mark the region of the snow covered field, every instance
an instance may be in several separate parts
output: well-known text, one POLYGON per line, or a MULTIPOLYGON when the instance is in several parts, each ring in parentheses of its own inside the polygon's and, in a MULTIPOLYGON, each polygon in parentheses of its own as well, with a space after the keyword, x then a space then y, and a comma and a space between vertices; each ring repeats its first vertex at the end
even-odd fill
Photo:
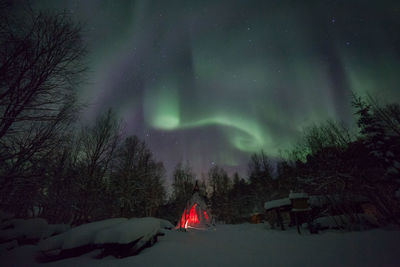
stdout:
POLYGON ((146 249, 136 256, 118 259, 111 256, 101 259, 92 258, 100 252, 94 251, 76 258, 70 258, 55 262, 40 264, 34 260, 38 252, 38 246, 22 246, 10 251, 3 251, 0 257, 0 266, 99 266, 231 266, 383 266, 400 266, 400 231, 373 230, 369 231, 348 233, 338 232, 325 232, 318 235, 310 235, 306 233, 300 237, 294 229, 282 232, 277 230, 266 230, 263 225, 240 224, 242 225, 219 225, 214 229, 207 231, 193 230, 189 232, 165 231, 167 235, 159 237, 159 241, 152 247, 146 249))

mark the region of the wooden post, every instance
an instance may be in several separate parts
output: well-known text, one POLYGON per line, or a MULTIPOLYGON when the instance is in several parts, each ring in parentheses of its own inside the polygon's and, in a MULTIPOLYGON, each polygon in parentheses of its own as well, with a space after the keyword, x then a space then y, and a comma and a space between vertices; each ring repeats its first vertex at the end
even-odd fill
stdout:
POLYGON ((298 220, 298 212, 294 212, 295 214, 295 221, 297 226, 297 230, 300 235, 301 233, 298 220))
POLYGON ((280 209, 279 207, 275 210, 277 211, 278 219, 278 224, 280 224, 281 228, 281 230, 285 230, 283 223, 283 221, 282 217, 280 213, 280 209))

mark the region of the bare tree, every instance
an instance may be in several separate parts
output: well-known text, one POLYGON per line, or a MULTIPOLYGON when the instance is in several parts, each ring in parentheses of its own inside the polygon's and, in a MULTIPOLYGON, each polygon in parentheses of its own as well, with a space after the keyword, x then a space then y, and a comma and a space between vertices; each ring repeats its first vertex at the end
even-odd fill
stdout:
POLYGON ((116 200, 117 207, 114 208, 119 211, 117 215, 126 217, 139 216, 154 216, 158 209, 163 203, 165 196, 165 191, 163 181, 165 174, 164 166, 159 162, 155 161, 152 154, 144 142, 139 140, 136 136, 131 136, 126 138, 124 142, 119 148, 116 154, 113 166, 113 173, 111 177, 111 186, 112 194, 116 200))
MULTIPOLYGON (((1 1, 0 24, 0 170, 1 201, 4 206, 8 203, 12 203, 16 196, 34 188, 36 192, 42 190, 36 184, 44 182, 41 179, 45 172, 40 163, 54 151, 63 140, 63 136, 77 111, 75 92, 75 86, 85 69, 82 59, 85 54, 85 50, 80 37, 81 27, 71 21, 66 13, 54 14, 37 13, 27 6, 18 6, 18 10, 13 8, 13 1, 1 1), (24 187, 28 185, 35 185, 34 187, 24 187)), ((35 199, 22 197, 21 199, 35 199)))
POLYGON ((27 19, 18 20, 5 18, 6 22, 2 26, 0 38, 0 138, 22 131, 26 130, 26 122, 34 121, 38 122, 55 121, 59 116, 60 108, 74 101, 73 84, 84 70, 82 60, 85 50, 80 37, 81 27, 72 23, 65 13, 53 15, 29 13, 27 19))
POLYGON ((332 120, 328 120, 324 122, 319 124, 314 124, 304 128, 301 137, 293 149, 288 153, 290 160, 295 161, 299 160, 306 161, 306 157, 309 155, 317 154, 325 148, 330 147, 336 147, 342 150, 347 148, 348 144, 352 142, 355 138, 350 133, 347 127, 342 123, 332 120))
POLYGON ((95 125, 91 127, 88 126, 83 128, 80 137, 80 149, 78 157, 78 164, 82 172, 77 178, 77 185, 80 191, 80 197, 77 204, 77 208, 78 212, 74 222, 79 223, 88 221, 92 218, 99 203, 98 199, 104 193, 106 184, 105 180, 108 176, 111 161, 120 139, 120 125, 111 109, 97 119, 95 125))

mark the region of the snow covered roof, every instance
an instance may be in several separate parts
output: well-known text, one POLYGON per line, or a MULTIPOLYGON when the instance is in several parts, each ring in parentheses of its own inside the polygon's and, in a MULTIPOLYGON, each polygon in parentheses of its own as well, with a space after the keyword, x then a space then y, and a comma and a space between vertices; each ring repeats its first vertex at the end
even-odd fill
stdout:
POLYGON ((266 202, 265 201, 264 208, 267 210, 279 207, 291 205, 291 202, 289 198, 282 198, 284 199, 279 199, 266 202))
POLYGON ((289 199, 294 199, 305 198, 309 198, 308 195, 309 194, 303 193, 298 193, 290 192, 289 197, 289 199))

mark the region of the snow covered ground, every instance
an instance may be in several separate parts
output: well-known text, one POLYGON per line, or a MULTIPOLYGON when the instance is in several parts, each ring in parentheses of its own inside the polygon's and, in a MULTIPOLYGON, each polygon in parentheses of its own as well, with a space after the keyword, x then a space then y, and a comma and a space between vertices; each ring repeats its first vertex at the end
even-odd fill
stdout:
POLYGON ((376 230, 346 233, 342 232, 325 232, 318 235, 305 234, 300 237, 294 229, 282 232, 277 230, 267 230, 264 225, 240 224, 242 225, 219 225, 214 229, 207 231, 192 230, 191 232, 165 231, 167 235, 159 237, 159 242, 152 247, 146 249, 136 256, 118 259, 111 256, 101 259, 92 258, 100 252, 94 251, 76 258, 70 258, 55 262, 40 264, 34 260, 39 250, 37 246, 23 246, 4 252, 0 256, 0 266, 7 266, 111 266, 239 266, 391 266, 400 266, 400 231, 376 230))

